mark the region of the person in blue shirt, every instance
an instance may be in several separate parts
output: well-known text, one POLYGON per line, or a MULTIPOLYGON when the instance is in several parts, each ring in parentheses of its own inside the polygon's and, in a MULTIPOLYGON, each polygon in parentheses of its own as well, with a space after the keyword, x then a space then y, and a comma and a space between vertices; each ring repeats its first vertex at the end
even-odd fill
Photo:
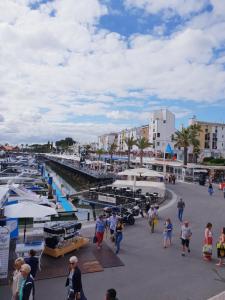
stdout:
POLYGON ((165 223, 164 225, 163 238, 163 244, 164 248, 166 248, 171 245, 172 241, 172 236, 173 226, 170 219, 168 218, 165 223))
POLYGON ((101 248, 104 236, 104 234, 106 227, 106 223, 102 215, 100 215, 96 222, 95 233, 96 239, 97 237, 97 249, 100 249, 101 248))

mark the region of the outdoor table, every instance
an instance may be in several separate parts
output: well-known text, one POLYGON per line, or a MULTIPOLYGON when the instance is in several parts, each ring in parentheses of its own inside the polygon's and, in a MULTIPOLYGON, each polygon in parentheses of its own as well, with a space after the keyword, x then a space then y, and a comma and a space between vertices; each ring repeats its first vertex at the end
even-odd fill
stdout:
POLYGON ((33 249, 36 253, 36 257, 38 258, 39 264, 39 270, 41 270, 41 258, 44 248, 44 241, 39 242, 41 243, 20 243, 16 245, 16 249, 15 251, 17 255, 17 257, 24 257, 26 254, 28 257, 29 251, 33 249))
POLYGON ((134 200, 136 201, 140 201, 142 199, 138 197, 137 199, 135 196, 134 200))

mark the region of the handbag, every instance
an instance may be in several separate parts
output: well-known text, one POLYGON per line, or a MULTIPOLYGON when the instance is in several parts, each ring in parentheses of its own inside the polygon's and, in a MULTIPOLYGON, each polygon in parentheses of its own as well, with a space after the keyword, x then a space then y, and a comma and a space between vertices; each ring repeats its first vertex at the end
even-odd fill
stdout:
POLYGON ((212 254, 212 245, 207 245, 206 243, 203 247, 203 250, 202 250, 204 254, 212 254))
POLYGON ((95 234, 93 238, 93 243, 97 243, 97 238, 95 234))

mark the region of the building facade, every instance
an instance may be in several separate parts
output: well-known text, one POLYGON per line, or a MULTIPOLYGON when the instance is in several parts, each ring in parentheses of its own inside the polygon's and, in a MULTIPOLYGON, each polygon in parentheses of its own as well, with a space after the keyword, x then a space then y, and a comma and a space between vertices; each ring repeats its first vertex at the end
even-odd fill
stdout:
POLYGON ((208 157, 214 157, 216 158, 225 157, 225 124, 223 123, 216 123, 210 122, 198 121, 195 116, 191 119, 190 118, 189 124, 192 125, 196 124, 201 126, 201 131, 199 134, 199 139, 201 154, 200 153, 201 158, 208 157))
POLYGON ((105 134, 98 137, 98 148, 107 151, 109 150, 111 145, 115 142, 117 143, 117 138, 118 134, 116 133, 108 133, 110 134, 105 134))
POLYGON ((172 136, 176 131, 175 126, 175 116, 173 113, 166 109, 161 109, 150 113, 149 128, 149 141, 152 145, 152 149, 156 152, 159 152, 164 153, 165 149, 166 148, 168 143, 173 147, 172 136))

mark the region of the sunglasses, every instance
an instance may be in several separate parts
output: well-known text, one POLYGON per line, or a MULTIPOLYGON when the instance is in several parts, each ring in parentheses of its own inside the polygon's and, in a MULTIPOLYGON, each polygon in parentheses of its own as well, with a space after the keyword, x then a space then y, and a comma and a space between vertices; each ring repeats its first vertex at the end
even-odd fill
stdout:
POLYGON ((73 265, 75 263, 70 262, 68 263, 73 265))

